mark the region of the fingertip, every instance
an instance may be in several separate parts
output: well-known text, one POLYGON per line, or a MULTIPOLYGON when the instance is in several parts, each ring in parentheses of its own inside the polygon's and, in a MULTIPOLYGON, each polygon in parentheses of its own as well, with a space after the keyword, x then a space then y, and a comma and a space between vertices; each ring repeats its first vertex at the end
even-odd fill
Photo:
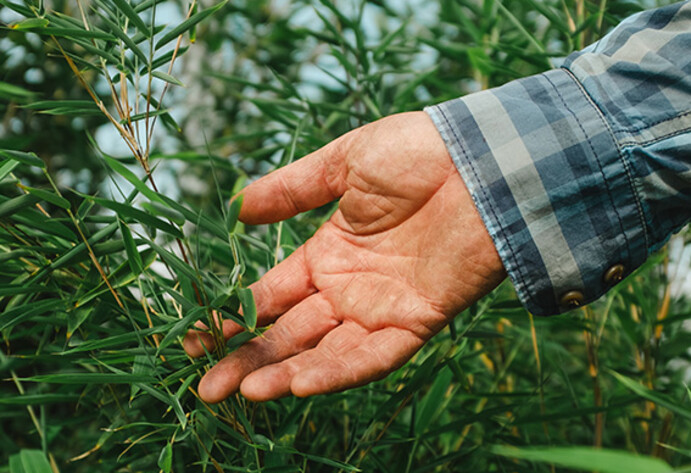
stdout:
POLYGON ((208 403, 214 404, 222 401, 237 391, 241 379, 230 358, 224 358, 202 377, 198 386, 198 393, 202 400, 208 403))
POLYGON ((200 381, 198 385, 198 393, 201 399, 205 402, 211 404, 215 404, 220 402, 228 396, 220 396, 218 388, 217 390, 207 373, 200 381))
POLYGON ((240 192, 231 198, 231 203, 242 198, 238 219, 242 222, 249 225, 256 225, 273 222, 275 218, 267 208, 264 202, 266 196, 262 197, 261 187, 265 185, 263 183, 265 176, 249 184, 240 192), (258 187, 260 188, 260 192, 254 191, 258 187))

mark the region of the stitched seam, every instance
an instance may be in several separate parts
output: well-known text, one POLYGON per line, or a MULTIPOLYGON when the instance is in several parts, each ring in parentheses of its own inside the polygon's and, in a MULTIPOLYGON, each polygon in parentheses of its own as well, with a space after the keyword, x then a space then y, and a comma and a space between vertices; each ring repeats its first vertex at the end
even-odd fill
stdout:
MULTIPOLYGON (((451 124, 443 109, 440 107, 436 109, 439 111, 458 144, 462 152, 466 162, 467 162, 473 174, 474 179, 478 183, 478 187, 489 207, 494 219, 501 229, 500 221, 491 200, 488 196, 483 186, 479 185, 481 181, 473 163, 465 149, 460 138, 451 124)), ((516 272, 520 283, 525 290, 526 295, 531 303, 539 307, 530 291, 528 286, 525 282, 523 274, 516 254, 511 243, 509 234, 507 235, 506 242, 509 249, 510 255, 516 268, 516 272)))
POLYGON ((564 107, 571 115, 577 123, 579 128, 584 135, 597 164, 607 191, 607 195, 615 214, 626 243, 627 254, 629 255, 629 260, 631 260, 630 245, 622 222, 616 209, 612 195, 605 175, 604 170, 589 136, 586 132, 581 122, 575 113, 567 103, 559 90, 549 77, 544 76, 553 88, 561 101, 564 107))
POLYGON ((669 138, 684 134, 691 131, 691 127, 688 127, 681 129, 646 141, 636 141, 634 140, 624 141, 620 143, 620 147, 625 148, 635 146, 645 146, 659 142, 669 138))
POLYGON ((660 124, 677 119, 682 118, 686 116, 691 115, 691 110, 681 112, 674 116, 662 119, 644 126, 639 127, 623 128, 612 132, 615 134, 629 133, 636 132, 641 132, 660 124))
MULTIPOLYGON (((621 147, 615 137, 613 132, 602 111, 597 105, 572 72, 568 69, 562 68, 582 93, 582 95, 593 108, 597 116, 604 125, 616 147, 618 156, 623 165, 632 194, 633 194, 644 238, 646 249, 650 247, 646 224, 640 197, 635 185, 633 177, 627 160, 624 156, 621 147)), ((615 209, 618 219, 619 216, 615 209)), ((599 165, 599 159, 596 158, 599 165)), ((624 235, 626 239, 625 231, 624 235)))

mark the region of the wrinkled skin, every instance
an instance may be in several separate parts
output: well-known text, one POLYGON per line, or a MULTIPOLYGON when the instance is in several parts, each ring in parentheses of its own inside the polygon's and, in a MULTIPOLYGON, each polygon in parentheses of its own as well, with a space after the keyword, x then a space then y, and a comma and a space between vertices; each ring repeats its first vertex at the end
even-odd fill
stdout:
MULTIPOLYGON (((199 394, 206 402, 219 402, 238 390, 250 400, 263 401, 288 395, 305 396, 339 391, 380 379, 404 364, 428 340, 442 329, 457 313, 493 289, 506 275, 492 242, 435 126, 424 112, 394 115, 352 131, 321 149, 245 187, 240 220, 249 224, 276 222, 340 198, 339 207, 332 217, 302 246, 251 286, 257 305, 259 326, 273 324, 263 336, 253 339, 215 365, 200 381, 199 394)), ((213 349, 210 335, 193 329, 184 339, 185 350, 194 357, 203 354, 202 343, 213 349)), ((226 339, 242 331, 234 322, 224 321, 223 330, 226 339)))

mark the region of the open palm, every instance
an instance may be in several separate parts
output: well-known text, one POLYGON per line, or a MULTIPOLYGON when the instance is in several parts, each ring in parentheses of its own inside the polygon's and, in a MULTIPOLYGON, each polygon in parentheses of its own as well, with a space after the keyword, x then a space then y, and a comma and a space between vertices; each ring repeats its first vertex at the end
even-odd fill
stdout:
MULTIPOLYGON (((338 391, 380 379, 406 362, 426 341, 445 326, 453 316, 496 286, 505 277, 501 262, 466 189, 434 125, 424 112, 395 115, 352 131, 310 155, 251 184, 245 189, 240 220, 250 224, 276 222, 340 198, 338 211, 305 244, 251 286, 257 305, 259 325, 273 324, 262 337, 255 338, 219 362, 201 379, 199 395, 208 402, 219 402, 239 389, 249 399, 260 401, 292 394, 302 396, 338 391)), ((211 345, 209 337, 192 330, 185 339, 186 350, 195 357, 203 353, 201 342, 211 345)), ((224 336, 231 337, 242 329, 228 320, 224 324, 224 336)))

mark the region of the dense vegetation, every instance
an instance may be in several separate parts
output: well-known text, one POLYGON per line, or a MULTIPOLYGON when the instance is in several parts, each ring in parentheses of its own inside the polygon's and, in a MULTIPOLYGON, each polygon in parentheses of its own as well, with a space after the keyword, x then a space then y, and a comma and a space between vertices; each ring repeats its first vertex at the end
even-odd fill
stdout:
POLYGON ((556 471, 645 472, 690 471, 691 457, 691 393, 688 389, 691 301, 672 283, 689 270, 673 263, 691 239, 688 230, 676 237, 677 257, 666 247, 596 304, 558 317, 534 318, 518 304, 509 282, 463 313, 405 366, 379 383, 338 394, 255 404, 237 396, 213 407, 200 401, 194 389, 201 375, 222 356, 264 329, 255 326, 252 295, 245 287, 307 239, 333 210, 333 204, 274 226, 246 227, 237 221, 238 204, 228 205, 229 197, 248 180, 288 163, 358 125, 558 66, 561 57, 595 40, 642 5, 619 0, 566 0, 284 1, 182 2, 158 0, 0 0, 0 351, 0 472, 297 472, 556 471), (248 330, 199 361, 190 359, 181 348, 181 337, 196 320, 210 321, 214 312, 243 324, 248 330))

